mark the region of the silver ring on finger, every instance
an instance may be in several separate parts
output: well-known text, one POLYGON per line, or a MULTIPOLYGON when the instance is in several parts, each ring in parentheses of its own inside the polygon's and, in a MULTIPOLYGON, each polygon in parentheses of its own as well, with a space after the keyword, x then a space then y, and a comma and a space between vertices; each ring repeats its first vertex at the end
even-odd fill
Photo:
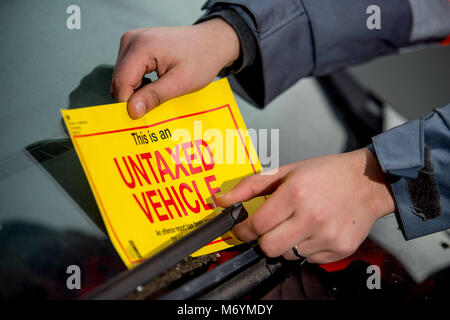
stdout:
POLYGON ((298 247, 299 246, 295 245, 294 246, 292 249, 293 252, 295 256, 302 260, 301 263, 302 264, 306 261, 306 257, 302 256, 299 252, 298 247))

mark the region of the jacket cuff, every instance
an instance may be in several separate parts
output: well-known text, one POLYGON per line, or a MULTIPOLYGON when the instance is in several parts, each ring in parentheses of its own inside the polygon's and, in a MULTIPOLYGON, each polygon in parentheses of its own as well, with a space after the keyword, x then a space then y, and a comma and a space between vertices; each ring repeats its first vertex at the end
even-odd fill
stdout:
POLYGON ((448 163, 450 156, 450 104, 422 118, 394 128, 373 138, 373 144, 368 146, 376 155, 383 171, 388 175, 397 206, 397 218, 404 236, 407 240, 450 228, 450 178, 450 170, 448 163))
POLYGON ((301 1, 270 0, 272 1, 252 0, 245 1, 239 0, 222 1, 218 0, 210 0, 202 8, 212 12, 227 8, 232 10, 238 14, 245 20, 253 35, 257 45, 256 55, 254 63, 244 68, 230 79, 234 90, 240 95, 253 104, 259 107, 265 106, 279 94, 288 88, 301 78, 310 75, 313 69, 313 48, 309 21, 301 1), (287 44, 290 50, 284 50, 287 44), (266 77, 263 75, 271 75, 266 77))
POLYGON ((373 145, 383 172, 399 177, 413 178, 417 178, 419 171, 424 166, 424 145, 423 118, 405 123, 373 138, 373 145))

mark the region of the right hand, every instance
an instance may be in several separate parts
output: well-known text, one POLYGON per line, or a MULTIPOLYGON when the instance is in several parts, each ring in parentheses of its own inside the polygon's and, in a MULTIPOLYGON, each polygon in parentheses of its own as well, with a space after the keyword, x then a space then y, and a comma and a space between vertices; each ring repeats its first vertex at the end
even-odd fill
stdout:
POLYGON ((246 242, 258 239, 260 248, 269 257, 277 257, 283 255, 287 260, 298 259, 291 249, 297 244, 299 253, 312 263, 328 263, 341 260, 353 254, 368 235, 376 220, 396 210, 395 201, 390 185, 383 172, 375 155, 366 147, 349 153, 321 156, 280 167, 274 174, 260 174, 248 176, 227 193, 217 198, 220 206, 226 208, 237 202, 246 201, 258 196, 271 194, 267 201, 248 218, 234 227, 233 231, 239 239, 246 242))
POLYGON ((230 66, 240 55, 240 44, 238 36, 230 25, 220 18, 215 18, 196 25, 175 27, 138 29, 125 32, 121 38, 119 51, 112 79, 111 94, 119 102, 128 102, 128 112, 135 120, 167 100, 201 89, 210 83, 224 67, 230 66), (153 72, 157 72, 158 78, 157 80, 140 88, 144 75, 153 72))

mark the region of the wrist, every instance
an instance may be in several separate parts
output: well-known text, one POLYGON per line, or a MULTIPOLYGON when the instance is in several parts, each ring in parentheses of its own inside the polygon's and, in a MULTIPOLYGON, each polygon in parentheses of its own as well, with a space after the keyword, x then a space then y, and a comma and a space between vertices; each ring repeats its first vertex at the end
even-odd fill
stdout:
POLYGON ((394 196, 392 192, 390 184, 385 174, 382 170, 376 157, 368 148, 363 148, 357 151, 360 153, 362 166, 363 178, 362 176, 365 191, 364 194, 365 200, 373 217, 376 220, 395 211, 396 208, 394 196))
POLYGON ((217 57, 221 60, 222 67, 226 67, 230 66, 239 58, 241 50, 240 40, 236 32, 227 22, 220 18, 213 18, 195 26, 201 28, 200 32, 204 33, 208 38, 208 40, 212 40, 217 53, 217 57))

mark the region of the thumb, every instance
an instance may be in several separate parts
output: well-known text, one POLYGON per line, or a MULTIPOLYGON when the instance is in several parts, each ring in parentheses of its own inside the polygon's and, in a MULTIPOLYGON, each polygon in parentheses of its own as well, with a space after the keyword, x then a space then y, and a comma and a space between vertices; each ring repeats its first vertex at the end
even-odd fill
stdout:
POLYGON ((153 82, 144 86, 135 92, 128 101, 128 111, 131 117, 135 119, 142 117, 145 114, 161 104, 171 99, 185 94, 193 90, 189 85, 189 77, 179 69, 175 67, 153 82))
POLYGON ((258 196, 267 195, 273 193, 284 180, 287 174, 294 168, 295 164, 292 164, 281 167, 272 174, 258 174, 246 177, 239 182, 233 189, 221 196, 217 197, 218 204, 222 207, 225 208, 230 206, 237 202, 246 201, 258 196))

